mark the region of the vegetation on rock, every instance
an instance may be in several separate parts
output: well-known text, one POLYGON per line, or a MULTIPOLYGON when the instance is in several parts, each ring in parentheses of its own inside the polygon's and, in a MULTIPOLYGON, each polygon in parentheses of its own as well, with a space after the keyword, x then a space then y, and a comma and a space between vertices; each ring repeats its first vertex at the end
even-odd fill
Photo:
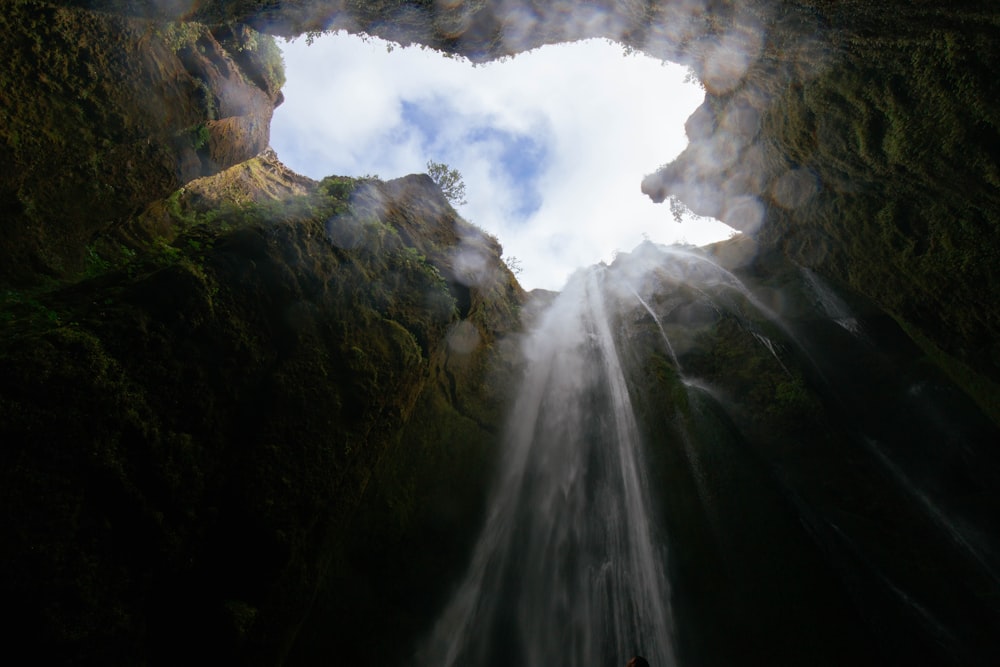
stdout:
POLYGON ((427 173, 441 190, 447 199, 454 205, 463 205, 467 203, 465 199, 465 184, 459 171, 453 168, 449 168, 446 164, 428 161, 427 166, 427 173))
MULTIPOLYGON (((416 594, 448 579, 478 518, 503 397, 501 385, 487 380, 496 357, 491 350, 501 332, 514 328, 520 291, 499 259, 500 249, 457 216, 426 176, 386 184, 342 179, 282 181, 280 164, 267 155, 184 189, 146 211, 171 237, 104 239, 96 269, 83 279, 26 294, 9 292, 4 304, 5 335, 0 348, 0 432, 5 446, 3 587, 22 610, 17 634, 59 660, 173 663, 198 645, 204 656, 266 664, 282 660, 310 609, 302 600, 339 604, 342 578, 382 587, 381 576, 358 546, 371 540, 400 574, 387 594, 429 606, 435 598, 416 594), (451 265, 461 241, 485 254, 491 283, 464 284, 451 265), (414 547, 452 550, 433 580, 403 566, 417 553, 414 547), (357 532, 365 512, 386 515, 368 538, 357 532), (428 498, 454 506, 452 518, 428 517, 428 498), (454 344, 456 327, 468 327, 473 344, 454 344), (293 186, 302 192, 274 200, 267 195, 293 186), (437 540, 427 543, 425 529, 436 531, 437 540), (249 199, 234 197, 241 184, 249 199)), ((400 620, 408 633, 419 629, 421 616, 400 620)), ((362 643, 366 636, 352 631, 338 640, 362 643)), ((358 623, 372 621, 354 608, 349 614, 358 623)))
POLYGON ((247 160, 267 147, 271 111, 280 98, 282 67, 273 40, 247 29, 227 36, 221 45, 208 28, 197 23, 171 24, 68 8, 29 0, 10 3, 0 21, 0 44, 9 57, 0 72, 0 177, 0 202, 5 232, 0 247, 0 282, 28 285, 42 275, 63 278, 83 267, 84 247, 95 237, 190 180, 247 160))

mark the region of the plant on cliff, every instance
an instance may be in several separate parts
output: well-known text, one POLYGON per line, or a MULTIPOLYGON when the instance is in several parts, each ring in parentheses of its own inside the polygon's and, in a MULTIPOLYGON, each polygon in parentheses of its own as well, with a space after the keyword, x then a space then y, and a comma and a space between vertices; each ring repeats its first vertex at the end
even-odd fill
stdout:
POLYGON ((507 267, 514 276, 518 276, 522 273, 523 269, 521 261, 515 256, 506 256, 501 258, 507 267))
POLYGON ((447 165, 429 160, 427 163, 428 174, 439 187, 447 199, 454 205, 458 206, 467 204, 465 186, 461 174, 457 169, 451 168, 447 165))
POLYGON ((154 33, 161 38, 170 49, 176 53, 184 49, 193 47, 206 31, 205 25, 194 22, 178 22, 169 23, 154 29, 154 33))
MULTIPOLYGON (((21 577, 45 553, 42 569, 51 585, 32 586, 31 599, 13 597, 27 612, 24 630, 35 630, 33 617, 67 593, 87 602, 54 614, 42 632, 55 652, 66 647, 75 628, 102 628, 112 648, 136 655, 106 657, 103 645, 78 649, 86 662, 170 664, 179 658, 172 636, 197 636, 213 655, 229 657, 256 649, 281 662, 256 636, 285 636, 304 621, 293 600, 316 595, 318 607, 340 615, 344 579, 418 606, 420 618, 430 613, 438 588, 463 561, 480 515, 493 442, 500 391, 485 381, 491 329, 481 329, 482 349, 460 360, 447 346, 458 315, 449 263, 464 224, 449 209, 428 220, 384 203, 408 195, 415 201, 435 194, 427 179, 410 179, 419 191, 375 181, 329 177, 279 201, 264 196, 279 186, 279 170, 236 168, 207 183, 195 183, 149 208, 123 239, 97 237, 87 248, 87 269, 78 281, 39 292, 0 290, 0 443, 20 463, 0 480, 13 499, 0 522, 12 538, 5 582, 21 577), (112 533, 148 536, 128 542, 122 572, 141 580, 185 578, 192 588, 141 584, 142 604, 134 603, 116 585, 125 577, 102 552, 112 533), (445 524, 431 510, 447 480, 459 472, 464 482, 447 485, 448 502, 460 508, 445 524), (387 519, 358 538, 345 527, 354 511, 387 519), (369 478, 399 482, 400 493, 364 494, 369 478), (77 515, 86 517, 77 529, 48 531, 49 525, 71 525, 77 515), (383 564, 395 575, 380 579, 383 564)), ((497 287, 471 296, 481 321, 511 327, 513 292, 497 287)), ((376 611, 349 608, 358 647, 382 636, 369 625, 376 611)), ((393 626, 409 638, 421 630, 418 621, 393 616, 393 626)), ((483 236, 481 242, 499 266, 500 250, 483 236)), ((330 641, 320 628, 304 646, 330 641)))
POLYGON ((272 95, 277 95, 286 81, 284 60, 280 49, 272 35, 261 33, 246 25, 238 24, 215 30, 213 34, 223 47, 244 70, 251 79, 272 95))

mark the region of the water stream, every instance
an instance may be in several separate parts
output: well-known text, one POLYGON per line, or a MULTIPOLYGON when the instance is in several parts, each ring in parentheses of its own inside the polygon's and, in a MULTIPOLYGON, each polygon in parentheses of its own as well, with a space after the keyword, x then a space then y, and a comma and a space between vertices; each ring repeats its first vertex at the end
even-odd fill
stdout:
POLYGON ((553 665, 623 665, 631 655, 643 655, 659 667, 675 665, 665 551, 652 534, 649 499, 637 427, 604 298, 604 266, 576 273, 526 342, 528 369, 509 423, 504 462, 487 521, 475 550, 470 568, 422 652, 422 663, 429 666, 474 665, 480 667, 549 667, 553 665))
POLYGON ((668 337, 660 319, 655 312, 643 298, 636 292, 634 288, 628 287, 638 301, 652 318, 657 327, 664 342, 666 350, 668 354, 679 374, 683 373, 679 360, 668 337))
POLYGON ((867 339, 863 326, 844 301, 814 272, 804 267, 800 267, 800 271, 806 283, 815 296, 818 307, 834 322, 859 339, 867 339))

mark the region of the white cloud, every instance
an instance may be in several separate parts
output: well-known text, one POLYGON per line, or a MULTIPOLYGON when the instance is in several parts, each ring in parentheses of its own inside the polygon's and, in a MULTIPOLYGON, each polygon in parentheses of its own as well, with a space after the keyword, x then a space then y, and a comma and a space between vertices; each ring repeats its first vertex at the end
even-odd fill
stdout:
POLYGON ((463 216, 499 237, 507 255, 520 259, 524 287, 558 289, 577 267, 610 260, 616 250, 630 250, 645 237, 662 244, 678 241, 705 243, 727 237, 732 230, 714 221, 675 223, 666 205, 655 205, 638 190, 642 177, 676 156, 687 144, 682 125, 704 96, 698 86, 683 83, 684 69, 637 55, 623 57, 621 47, 597 40, 541 48, 504 62, 475 67, 463 60, 446 58, 431 50, 387 48, 384 41, 328 34, 309 46, 301 41, 283 45, 288 80, 284 103, 275 114, 270 138, 280 157, 293 169, 309 176, 377 174, 385 179, 425 170, 427 159, 446 162, 463 173, 469 203, 459 209, 463 216))

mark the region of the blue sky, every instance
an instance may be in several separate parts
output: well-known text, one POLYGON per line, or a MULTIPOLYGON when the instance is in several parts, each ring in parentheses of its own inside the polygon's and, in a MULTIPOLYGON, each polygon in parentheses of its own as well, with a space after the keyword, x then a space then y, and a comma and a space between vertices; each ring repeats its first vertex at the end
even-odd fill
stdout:
POLYGON ((297 172, 318 179, 328 175, 376 175, 385 179, 424 171, 427 160, 443 162, 463 173, 469 203, 458 208, 460 215, 500 238, 506 256, 518 258, 522 271, 518 278, 526 288, 560 289, 575 268, 613 259, 616 251, 629 251, 645 238, 662 243, 686 242, 700 245, 729 237, 733 230, 716 221, 690 220, 677 225, 666 205, 655 205, 639 192, 642 177, 673 158, 687 145, 682 124, 704 97, 698 85, 684 82, 685 69, 637 55, 624 55, 620 46, 597 40, 545 47, 502 62, 478 66, 428 50, 392 47, 381 41, 340 34, 322 36, 309 46, 303 40, 282 44, 286 65, 285 103, 275 111, 270 140, 282 161, 297 172))

